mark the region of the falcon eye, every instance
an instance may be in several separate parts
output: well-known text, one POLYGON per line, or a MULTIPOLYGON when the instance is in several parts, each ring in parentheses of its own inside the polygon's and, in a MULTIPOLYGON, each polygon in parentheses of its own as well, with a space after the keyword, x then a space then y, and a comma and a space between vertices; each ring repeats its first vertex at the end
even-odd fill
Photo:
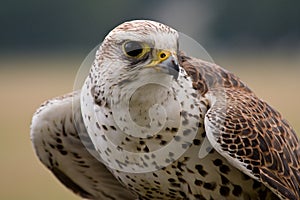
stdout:
POLYGON ((136 58, 140 57, 145 54, 144 49, 141 43, 139 42, 133 41, 129 41, 124 43, 123 48, 125 54, 130 57, 134 57, 136 58))

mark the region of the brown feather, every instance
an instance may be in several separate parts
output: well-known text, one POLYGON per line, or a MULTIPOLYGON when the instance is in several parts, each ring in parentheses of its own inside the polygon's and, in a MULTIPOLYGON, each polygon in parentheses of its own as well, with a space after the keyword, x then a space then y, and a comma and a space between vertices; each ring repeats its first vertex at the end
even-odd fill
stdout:
POLYGON ((219 153, 224 154, 228 154, 234 162, 240 162, 245 164, 245 171, 249 170, 251 174, 255 176, 261 182, 282 199, 300 199, 300 150, 299 139, 293 129, 281 115, 281 114, 255 95, 239 78, 214 64, 197 59, 181 55, 181 65, 193 79, 193 87, 203 95, 209 94, 217 96, 217 94, 221 89, 224 93, 225 102, 220 102, 224 100, 216 98, 216 101, 209 110, 206 116, 211 126, 215 139, 220 146, 219 153))

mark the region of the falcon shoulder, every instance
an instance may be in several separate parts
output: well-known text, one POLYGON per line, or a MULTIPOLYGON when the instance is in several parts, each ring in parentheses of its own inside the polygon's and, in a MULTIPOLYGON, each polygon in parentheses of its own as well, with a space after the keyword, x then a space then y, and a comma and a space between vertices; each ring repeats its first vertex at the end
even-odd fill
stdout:
POLYGON ((33 117, 31 127, 31 139, 36 153, 42 163, 67 187, 80 196, 87 199, 125 199, 131 200, 135 198, 126 188, 122 186, 101 162, 92 155, 94 148, 83 125, 80 107, 80 92, 73 92, 73 93, 47 101, 37 110, 33 117))
POLYGON ((257 97, 239 78, 216 65, 182 55, 181 58, 181 65, 187 72, 193 80, 193 87, 209 102, 209 109, 205 117, 205 124, 206 136, 213 147, 218 153, 224 157, 234 166, 250 177, 261 182, 280 198, 292 200, 300 199, 300 147, 299 140, 295 132, 285 119, 283 119, 279 112, 274 109, 265 102, 257 97))

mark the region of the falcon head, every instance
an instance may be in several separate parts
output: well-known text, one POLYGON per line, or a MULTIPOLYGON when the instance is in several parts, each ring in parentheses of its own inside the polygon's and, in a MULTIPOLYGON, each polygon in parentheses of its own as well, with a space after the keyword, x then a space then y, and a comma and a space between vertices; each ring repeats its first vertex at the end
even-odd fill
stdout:
POLYGON ((178 32, 175 30, 167 26, 157 22, 145 20, 135 20, 133 21, 126 22, 118 26, 108 34, 101 45, 96 57, 96 63, 94 66, 100 74, 100 77, 107 77, 107 81, 118 83, 126 81, 132 81, 139 77, 143 77, 143 75, 149 76, 149 74, 162 73, 173 76, 177 80, 179 69, 177 56, 178 48, 178 32))

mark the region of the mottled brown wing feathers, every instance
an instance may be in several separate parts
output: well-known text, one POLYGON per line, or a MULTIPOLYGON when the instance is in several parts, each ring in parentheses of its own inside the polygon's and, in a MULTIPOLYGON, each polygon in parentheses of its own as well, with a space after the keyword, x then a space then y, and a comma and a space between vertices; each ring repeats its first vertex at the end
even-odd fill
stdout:
POLYGON ((280 114, 265 102, 261 100, 244 84, 235 76, 214 64, 208 63, 197 59, 181 56, 181 65, 193 79, 193 87, 201 93, 203 97, 207 98, 210 105, 210 108, 205 118, 205 127, 208 139, 212 143, 213 147, 233 165, 251 177, 261 182, 282 199, 300 199, 300 148, 299 141, 292 127, 284 120, 280 114))

